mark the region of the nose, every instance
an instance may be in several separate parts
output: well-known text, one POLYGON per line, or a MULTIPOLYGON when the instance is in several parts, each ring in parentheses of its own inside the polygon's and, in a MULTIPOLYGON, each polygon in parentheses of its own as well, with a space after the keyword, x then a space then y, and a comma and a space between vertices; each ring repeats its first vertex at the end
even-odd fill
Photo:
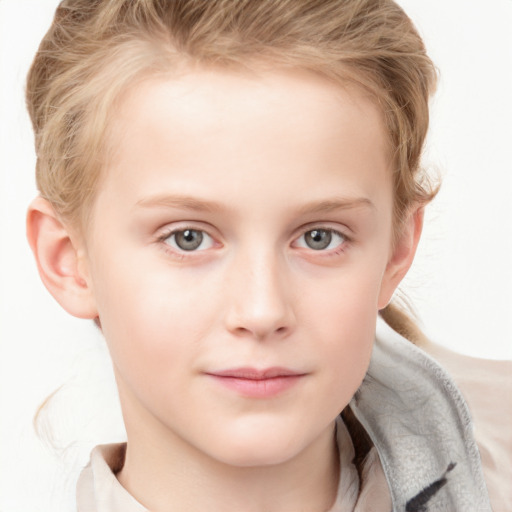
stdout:
POLYGON ((280 261, 278 256, 270 251, 238 258, 231 268, 227 285, 229 301, 226 317, 226 327, 228 331, 239 337, 247 337, 260 340, 275 339, 281 339, 289 336, 295 327, 295 318, 293 296, 287 277, 286 265, 285 261, 280 261))

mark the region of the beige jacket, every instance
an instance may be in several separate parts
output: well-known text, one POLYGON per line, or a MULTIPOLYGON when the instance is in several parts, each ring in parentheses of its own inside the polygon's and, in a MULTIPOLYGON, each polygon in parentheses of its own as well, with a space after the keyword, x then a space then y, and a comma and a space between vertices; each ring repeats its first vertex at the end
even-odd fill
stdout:
POLYGON ((441 364, 453 378, 461 391, 469 407, 473 420, 475 437, 482 461, 482 465, 492 507, 494 512, 512 512, 512 361, 500 361, 475 358, 455 353, 432 342, 422 348, 441 364))
MULTIPOLYGON (((456 354, 435 344, 429 344, 423 348, 450 373, 468 403, 473 419, 475 437, 481 457, 483 470, 493 512, 512 512, 512 362, 483 360, 456 354)), ((329 512, 386 512, 392 510, 390 491, 377 450, 373 446, 358 469, 354 464, 354 444, 341 417, 337 422, 337 436, 340 455, 340 476, 337 499, 329 512)), ((89 465, 82 472, 77 487, 77 500, 78 512, 143 512, 147 509, 135 500, 119 483, 114 475, 123 465, 125 444, 99 446, 93 451, 89 465)))

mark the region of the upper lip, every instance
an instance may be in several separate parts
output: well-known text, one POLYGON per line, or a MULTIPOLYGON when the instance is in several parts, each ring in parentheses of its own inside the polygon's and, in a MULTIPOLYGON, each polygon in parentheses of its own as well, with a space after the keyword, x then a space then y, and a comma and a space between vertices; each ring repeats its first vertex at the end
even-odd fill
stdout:
POLYGON ((241 367, 239 368, 228 369, 217 371, 207 372, 207 374, 219 377, 227 377, 252 380, 263 380, 272 378, 297 376, 304 375, 304 373, 295 371, 284 367, 272 367, 264 369, 259 369, 248 367, 241 367))

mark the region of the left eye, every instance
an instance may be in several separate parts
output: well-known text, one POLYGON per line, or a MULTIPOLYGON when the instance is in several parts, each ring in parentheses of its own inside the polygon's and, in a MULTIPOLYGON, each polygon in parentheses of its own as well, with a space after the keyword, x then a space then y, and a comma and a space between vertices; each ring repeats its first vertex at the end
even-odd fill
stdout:
POLYGON ((336 231, 328 229, 314 229, 304 233, 297 241, 297 246, 300 247, 307 248, 318 251, 333 249, 342 245, 347 239, 340 233, 336 231))
POLYGON ((201 230, 191 229, 186 229, 182 230, 174 231, 167 236, 163 241, 175 249, 182 251, 193 252, 191 251, 204 250, 213 247, 213 239, 208 234, 201 230))

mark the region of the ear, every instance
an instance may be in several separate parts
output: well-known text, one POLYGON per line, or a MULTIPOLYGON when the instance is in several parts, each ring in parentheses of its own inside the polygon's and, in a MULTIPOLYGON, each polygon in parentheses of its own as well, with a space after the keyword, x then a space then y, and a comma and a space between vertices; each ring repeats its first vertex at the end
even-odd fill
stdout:
POLYGON ((410 212, 402 226, 402 229, 396 241, 392 252, 384 273, 379 294, 378 309, 380 310, 386 307, 390 302, 395 290, 408 271, 412 264, 421 235, 423 225, 424 211, 423 207, 419 207, 410 212))
POLYGON ((89 285, 85 270, 84 252, 78 245, 78 237, 72 237, 64 225, 59 219, 50 203, 39 196, 30 204, 27 215, 27 237, 36 260, 40 276, 44 284, 51 294, 64 309, 76 317, 92 319, 98 316, 92 291, 89 285))

